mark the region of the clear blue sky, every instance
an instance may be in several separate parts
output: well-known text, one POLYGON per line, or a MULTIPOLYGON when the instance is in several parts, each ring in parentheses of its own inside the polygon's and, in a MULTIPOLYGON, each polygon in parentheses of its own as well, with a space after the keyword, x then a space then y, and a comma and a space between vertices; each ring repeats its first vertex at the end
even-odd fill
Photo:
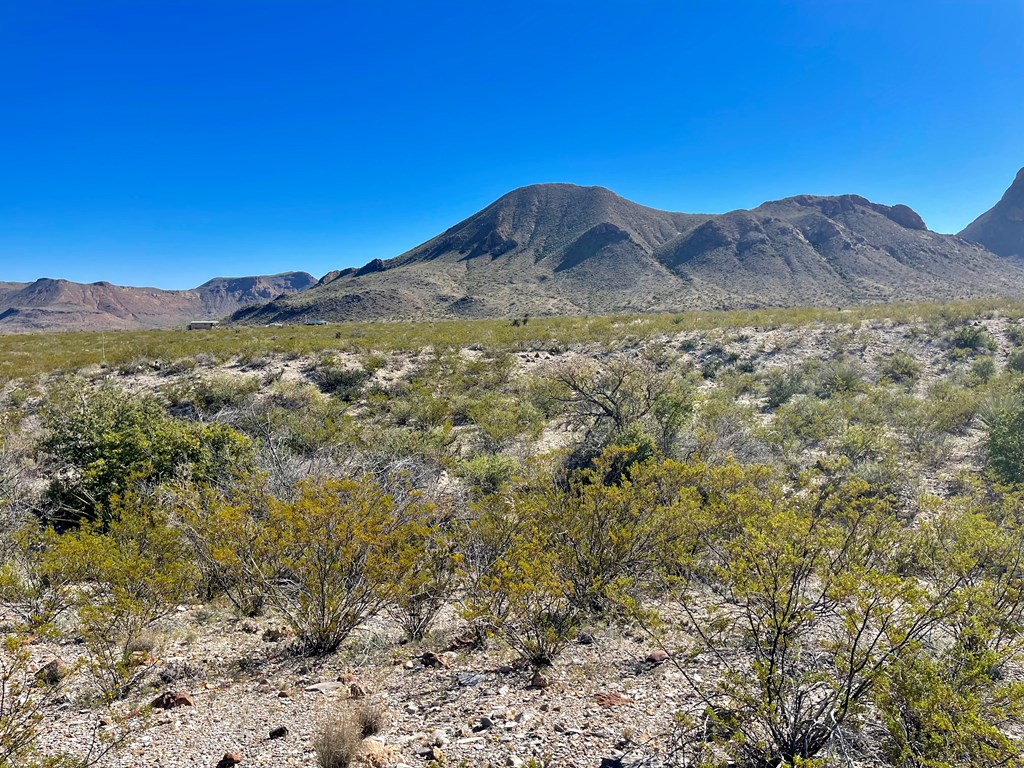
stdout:
POLYGON ((395 255, 440 232, 514 187, 547 180, 602 185, 645 205, 681 211, 720 212, 794 194, 856 192, 883 203, 909 203, 938 231, 957 231, 996 201, 1024 161, 1024 3, 1019 0, 668 0, 464 2, 153 0, 0 1, 0 280, 30 280, 42 276, 182 288, 212 277, 302 269, 315 273, 395 255))

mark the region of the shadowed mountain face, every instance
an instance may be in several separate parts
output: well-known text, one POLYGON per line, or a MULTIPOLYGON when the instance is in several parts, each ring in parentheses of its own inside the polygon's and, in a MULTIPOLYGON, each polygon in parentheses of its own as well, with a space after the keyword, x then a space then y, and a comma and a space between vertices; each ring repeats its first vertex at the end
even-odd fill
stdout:
POLYGON ((1014 181, 997 204, 969 225, 960 233, 962 237, 981 244, 991 251, 1002 256, 1024 258, 1024 167, 1018 173, 1014 181))
POLYGON ((86 284, 43 278, 31 283, 0 283, 0 332, 25 332, 43 330, 116 330, 180 326, 191 320, 222 317, 245 306, 267 302, 284 294, 305 289, 316 282, 315 277, 303 272, 292 272, 279 275, 236 278, 216 278, 193 290, 178 291, 118 286, 105 282, 86 284))
POLYGON ((437 237, 393 259, 335 273, 310 290, 238 312, 234 318, 245 323, 317 318, 338 320, 509 316, 756 307, 814 304, 837 305, 892 301, 936 300, 1024 294, 1024 268, 962 238, 930 232, 918 215, 907 206, 884 206, 853 195, 830 197, 798 196, 720 215, 671 213, 641 206, 600 188, 548 183, 515 190, 437 237))

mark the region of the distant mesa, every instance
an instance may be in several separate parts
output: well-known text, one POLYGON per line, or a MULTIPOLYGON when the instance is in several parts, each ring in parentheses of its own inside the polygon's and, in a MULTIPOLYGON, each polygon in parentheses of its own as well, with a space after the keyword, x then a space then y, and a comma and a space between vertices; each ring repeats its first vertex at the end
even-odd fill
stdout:
POLYGON ((83 284, 60 279, 42 278, 31 283, 0 283, 0 333, 66 330, 123 330, 168 327, 184 327, 191 322, 222 318, 244 307, 268 302, 308 288, 317 283, 313 276, 303 272, 290 272, 276 275, 213 279, 192 290, 172 291, 153 288, 116 286, 106 281, 83 284))

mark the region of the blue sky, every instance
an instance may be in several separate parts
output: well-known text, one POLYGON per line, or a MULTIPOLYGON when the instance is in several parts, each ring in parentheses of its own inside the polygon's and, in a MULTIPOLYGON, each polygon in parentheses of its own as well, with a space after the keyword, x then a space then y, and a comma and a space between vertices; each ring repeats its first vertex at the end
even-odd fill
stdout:
POLYGON ((302 269, 315 273, 396 255, 441 231, 518 185, 549 181, 600 184, 645 205, 689 212, 721 212, 799 193, 858 193, 880 202, 910 204, 938 231, 957 231, 997 200, 1024 162, 1024 4, 1018 0, 757 0, 434 2, 108 0, 0 3, 0 280, 29 280, 43 276, 184 288, 212 277, 302 269))

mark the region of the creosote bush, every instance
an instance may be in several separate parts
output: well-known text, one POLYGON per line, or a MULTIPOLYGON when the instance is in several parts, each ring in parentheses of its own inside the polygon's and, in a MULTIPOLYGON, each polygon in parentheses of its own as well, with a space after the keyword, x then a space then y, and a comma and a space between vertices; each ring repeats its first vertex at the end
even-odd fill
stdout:
POLYGON ((371 478, 339 480, 307 481, 300 486, 293 500, 270 499, 252 549, 238 554, 248 574, 262 586, 267 598, 296 631, 304 651, 319 654, 333 652, 356 627, 395 601, 415 560, 416 548, 431 510, 413 498, 399 505, 371 478))
POLYGON ((152 625, 188 596, 197 571, 185 555, 185 548, 178 530, 171 526, 166 511, 150 500, 130 495, 111 498, 108 524, 88 523, 73 531, 51 538, 46 551, 46 571, 51 579, 75 581, 79 586, 75 602, 79 631, 88 654, 89 669, 107 700, 120 699, 139 682, 153 662, 141 642, 152 625))

